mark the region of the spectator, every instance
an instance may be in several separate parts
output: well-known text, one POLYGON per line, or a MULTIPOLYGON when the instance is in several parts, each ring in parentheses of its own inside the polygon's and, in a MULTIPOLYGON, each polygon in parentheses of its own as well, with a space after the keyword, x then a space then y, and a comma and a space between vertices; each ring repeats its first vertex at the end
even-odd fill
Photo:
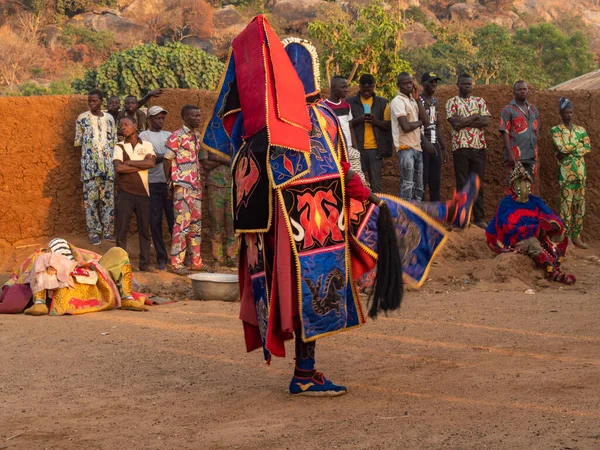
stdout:
POLYGON ((420 95, 420 99, 425 109, 429 122, 429 127, 422 127, 423 169, 423 187, 424 191, 423 200, 425 200, 425 191, 429 185, 429 201, 436 202, 441 200, 440 190, 441 188, 441 175, 442 163, 448 163, 448 157, 439 120, 439 104, 437 99, 434 95, 436 91, 438 82, 442 79, 432 72, 424 72, 421 78, 421 83, 423 90, 420 95))
POLYGON ((212 255, 215 262, 221 265, 232 267, 236 265, 235 260, 237 256, 237 242, 233 222, 233 211, 231 201, 231 174, 230 163, 228 159, 209 153, 208 159, 202 162, 206 169, 207 173, 207 191, 209 206, 209 212, 211 227, 211 245, 212 255))
POLYGON ((150 92, 140 100, 138 101, 136 97, 130 95, 125 98, 124 109, 117 115, 117 122, 120 123, 120 119, 124 117, 129 117, 133 119, 137 126, 138 132, 146 131, 147 127, 147 118, 145 113, 140 108, 146 104, 151 98, 156 98, 161 96, 163 92, 161 88, 150 92))
POLYGON ((391 102, 392 130, 394 145, 398 155, 401 178, 400 198, 407 201, 421 201, 423 197, 423 152, 421 146, 421 127, 429 127, 429 120, 423 105, 419 98, 417 88, 408 72, 403 72, 398 75, 397 82, 399 93, 391 102))
POLYGON ((483 184, 486 160, 486 146, 484 128, 489 125, 491 115, 483 98, 471 96, 472 88, 472 77, 467 74, 461 74, 458 78, 457 86, 460 94, 448 100, 446 104, 446 115, 451 127, 451 137, 457 190, 461 191, 472 172, 476 173, 481 181, 481 187, 473 208, 474 225, 484 229, 488 226, 484 219, 484 207, 483 184))
POLYGON ((347 146, 348 159, 352 170, 359 175, 362 181, 366 182, 364 174, 361 168, 361 159, 360 152, 355 148, 353 133, 350 126, 350 121, 352 117, 349 103, 345 101, 348 89, 348 84, 345 77, 337 75, 330 80, 330 96, 322 102, 332 109, 338 118, 344 135, 347 146))
POLYGON ((196 105, 185 105, 180 113, 184 123, 182 127, 170 135, 167 144, 168 151, 165 157, 164 163, 171 168, 171 179, 174 190, 173 196, 175 217, 171 253, 172 272, 182 275, 190 272, 183 266, 188 249, 191 262, 191 269, 195 271, 206 271, 210 269, 202 262, 201 253, 201 214, 202 186, 200 162, 203 157, 201 150, 201 138, 198 128, 201 123, 201 111, 196 105))
POLYGON ((88 236, 93 245, 99 245, 102 238, 110 241, 114 240, 114 180, 115 176, 112 161, 113 150, 117 139, 117 133, 115 123, 111 115, 101 111, 103 96, 102 90, 94 89, 88 93, 88 103, 89 111, 77 116, 74 147, 80 147, 81 163, 81 180, 83 184, 83 195, 88 236))
POLYGON ((502 110, 499 130, 502 135, 504 143, 504 158, 507 176, 507 190, 508 188, 508 178, 514 168, 515 162, 519 161, 532 178, 534 185, 537 175, 537 159, 538 155, 537 138, 539 127, 539 110, 527 101, 529 92, 527 82, 520 80, 513 85, 514 99, 502 110))
POLYGON ((113 159, 114 168, 117 175, 116 222, 117 236, 116 244, 127 252, 127 236, 132 214, 135 213, 136 217, 140 248, 139 267, 141 271, 153 271, 150 267, 150 233, 149 228, 150 206, 150 195, 148 179, 148 170, 156 166, 156 158, 152 144, 139 138, 135 121, 130 116, 120 119, 119 126, 124 140, 116 144, 113 159))
POLYGON ((150 228, 156 253, 159 270, 165 270, 167 263, 167 250, 164 242, 162 225, 163 221, 163 211, 166 218, 170 234, 172 235, 174 223, 174 217, 173 202, 171 198, 163 165, 164 156, 168 150, 165 144, 172 133, 163 130, 165 119, 168 112, 159 106, 151 106, 148 111, 148 119, 149 129, 140 133, 140 138, 144 141, 148 141, 152 144, 156 158, 156 166, 149 170, 148 176, 149 180, 150 202, 150 228))
POLYGON ((113 118, 115 120, 115 124, 119 123, 118 122, 118 116, 120 112, 121 106, 121 101, 119 97, 117 96, 112 96, 108 98, 107 111, 113 118))
POLYGON ((363 74, 359 80, 359 94, 348 99, 351 109, 352 119, 350 123, 354 132, 356 146, 361 154, 361 164, 363 173, 368 177, 372 192, 381 192, 381 180, 383 161, 384 157, 392 156, 392 146, 390 118, 390 108, 387 100, 374 94, 375 86, 375 78, 369 74, 363 74))

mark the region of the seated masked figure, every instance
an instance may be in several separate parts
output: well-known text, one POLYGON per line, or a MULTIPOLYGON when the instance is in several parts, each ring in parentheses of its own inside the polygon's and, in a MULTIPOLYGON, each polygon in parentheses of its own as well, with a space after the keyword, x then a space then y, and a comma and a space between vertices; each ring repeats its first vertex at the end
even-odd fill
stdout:
POLYGON ((562 271, 560 263, 567 249, 568 239, 564 233, 564 226, 560 218, 552 212, 540 197, 531 194, 532 178, 518 161, 509 179, 509 187, 511 192, 502 199, 494 218, 490 221, 486 231, 487 242, 491 250, 497 253, 508 252, 517 252, 527 255, 533 259, 539 267, 543 268, 548 279, 571 285, 575 283, 575 277, 562 271))
POLYGON ((398 308, 402 297, 402 280, 416 287, 424 282, 433 257, 446 240, 446 230, 439 222, 450 222, 465 227, 468 223, 472 204, 478 190, 478 180, 474 177, 465 191, 458 194, 449 202, 416 206, 391 196, 372 194, 350 168, 342 129, 335 113, 320 101, 318 56, 310 42, 290 38, 282 44, 263 16, 257 16, 234 41, 214 110, 203 135, 203 146, 209 153, 209 158, 223 158, 231 164, 233 176, 232 200, 235 230, 240 236, 239 282, 241 302, 240 317, 243 322, 247 351, 263 348, 265 359, 270 362, 272 356, 285 357, 285 340, 295 338, 296 365, 289 389, 293 395, 334 396, 346 393, 346 388, 330 381, 315 369, 315 341, 320 338, 360 326, 366 318, 353 281, 377 266, 377 278, 369 315, 398 308), (398 238, 403 241, 401 260, 398 238))
POLYGON ((15 313, 24 312, 29 315, 49 315, 80 314, 107 310, 118 308, 136 310, 145 310, 144 299, 135 299, 132 290, 132 271, 126 251, 117 247, 112 248, 103 256, 71 245, 63 239, 57 238, 51 241, 48 246, 37 250, 15 271, 7 283, 3 286, 0 298, 0 313, 15 313), (32 301, 32 306, 27 308, 32 301))

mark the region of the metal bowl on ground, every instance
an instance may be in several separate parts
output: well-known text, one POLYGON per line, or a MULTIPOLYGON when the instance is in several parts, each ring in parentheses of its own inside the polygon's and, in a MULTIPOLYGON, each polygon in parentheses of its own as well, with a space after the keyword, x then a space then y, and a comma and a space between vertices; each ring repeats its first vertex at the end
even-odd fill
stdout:
POLYGON ((188 276, 192 281, 193 298, 197 300, 213 300, 233 302, 239 300, 238 276, 236 274, 214 273, 195 273, 188 276))

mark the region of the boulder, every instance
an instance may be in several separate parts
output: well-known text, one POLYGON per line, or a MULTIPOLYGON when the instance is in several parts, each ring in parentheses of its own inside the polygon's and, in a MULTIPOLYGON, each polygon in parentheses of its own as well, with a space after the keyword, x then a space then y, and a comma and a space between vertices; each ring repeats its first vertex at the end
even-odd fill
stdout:
POLYGON ((134 0, 133 2, 129 3, 129 5, 122 10, 122 15, 127 18, 135 20, 145 17, 155 16, 159 14, 165 10, 166 6, 164 0, 155 0, 151 1, 145 0, 134 0))
POLYGON ((213 47, 211 41, 208 39, 202 39, 198 37, 194 36, 188 36, 181 40, 182 43, 204 51, 208 53, 213 53, 213 47))
POLYGON ((477 18, 476 9, 473 4, 459 3, 452 5, 449 9, 452 20, 457 21, 469 21, 477 18))
POLYGON ((145 27, 125 18, 121 17, 113 12, 112 10, 104 10, 100 12, 88 12, 77 15, 70 19, 67 23, 76 26, 84 26, 93 30, 94 31, 108 31, 113 33, 115 40, 119 41, 119 35, 128 35, 132 33, 138 33, 144 30, 145 27))
POLYGON ((413 48, 432 45, 436 40, 423 24, 419 23, 413 23, 407 27, 402 36, 402 41, 401 50, 408 50, 413 48))
POLYGON ((42 41, 46 47, 52 50, 57 49, 59 45, 59 41, 58 39, 61 34, 61 29, 54 25, 48 25, 41 30, 42 41))
POLYGON ((227 5, 213 11, 213 23, 215 29, 224 29, 234 25, 238 24, 243 21, 242 15, 240 13, 233 5, 227 5))
POLYGON ((272 15, 286 22, 289 29, 290 28, 300 28, 306 26, 308 23, 316 18, 317 12, 320 6, 328 4, 323 0, 279 0, 272 9, 272 15))

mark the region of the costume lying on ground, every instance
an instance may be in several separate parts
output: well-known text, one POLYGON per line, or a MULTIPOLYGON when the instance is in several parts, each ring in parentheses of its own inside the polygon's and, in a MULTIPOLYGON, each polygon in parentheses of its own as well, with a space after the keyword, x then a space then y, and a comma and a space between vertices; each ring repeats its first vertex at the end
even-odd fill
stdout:
POLYGON ((518 252, 528 255, 541 267, 545 269, 546 275, 549 279, 567 284, 572 284, 576 281, 573 275, 564 273, 561 268, 561 259, 567 251, 568 239, 564 234, 564 226, 560 218, 550 210, 540 197, 530 194, 531 186, 533 179, 521 164, 517 162, 509 180, 509 184, 513 193, 505 196, 501 201, 494 217, 489 223, 486 232, 487 242, 491 250, 497 253, 508 252, 518 252))
POLYGON ((117 247, 112 248, 102 257, 96 253, 70 245, 63 240, 64 245, 60 254, 47 248, 38 249, 17 269, 3 287, 0 299, 0 313, 20 313, 33 301, 33 306, 24 312, 34 315, 48 314, 52 315, 79 314, 102 311, 118 308, 144 310, 144 299, 134 300, 132 289, 132 271, 126 251, 117 247), (70 248, 70 256, 64 253, 64 246, 70 248))
MULTIPOLYGON (((239 267, 241 306, 240 317, 243 322, 247 351, 262 348, 268 362, 272 355, 285 357, 284 341, 296 335, 296 372, 289 389, 293 394, 336 395, 346 392, 344 387, 335 385, 314 370, 314 341, 319 338, 359 326, 365 322, 365 316, 353 281, 373 268, 377 259, 377 224, 380 208, 365 202, 370 194, 356 175, 348 177, 347 146, 336 114, 323 103, 319 103, 318 62, 315 50, 306 40, 290 39, 285 49, 264 17, 258 15, 234 41, 214 111, 203 136, 203 146, 209 151, 231 160, 233 176, 232 199, 235 231, 240 234, 240 263, 239 267)), ((419 208, 391 196, 380 196, 389 207, 398 234, 407 244, 403 267, 405 280, 416 287, 423 283, 432 260, 447 239, 445 229, 435 220, 455 219, 468 223, 473 196, 465 194, 460 208, 443 204, 428 205, 435 219, 419 208)))

